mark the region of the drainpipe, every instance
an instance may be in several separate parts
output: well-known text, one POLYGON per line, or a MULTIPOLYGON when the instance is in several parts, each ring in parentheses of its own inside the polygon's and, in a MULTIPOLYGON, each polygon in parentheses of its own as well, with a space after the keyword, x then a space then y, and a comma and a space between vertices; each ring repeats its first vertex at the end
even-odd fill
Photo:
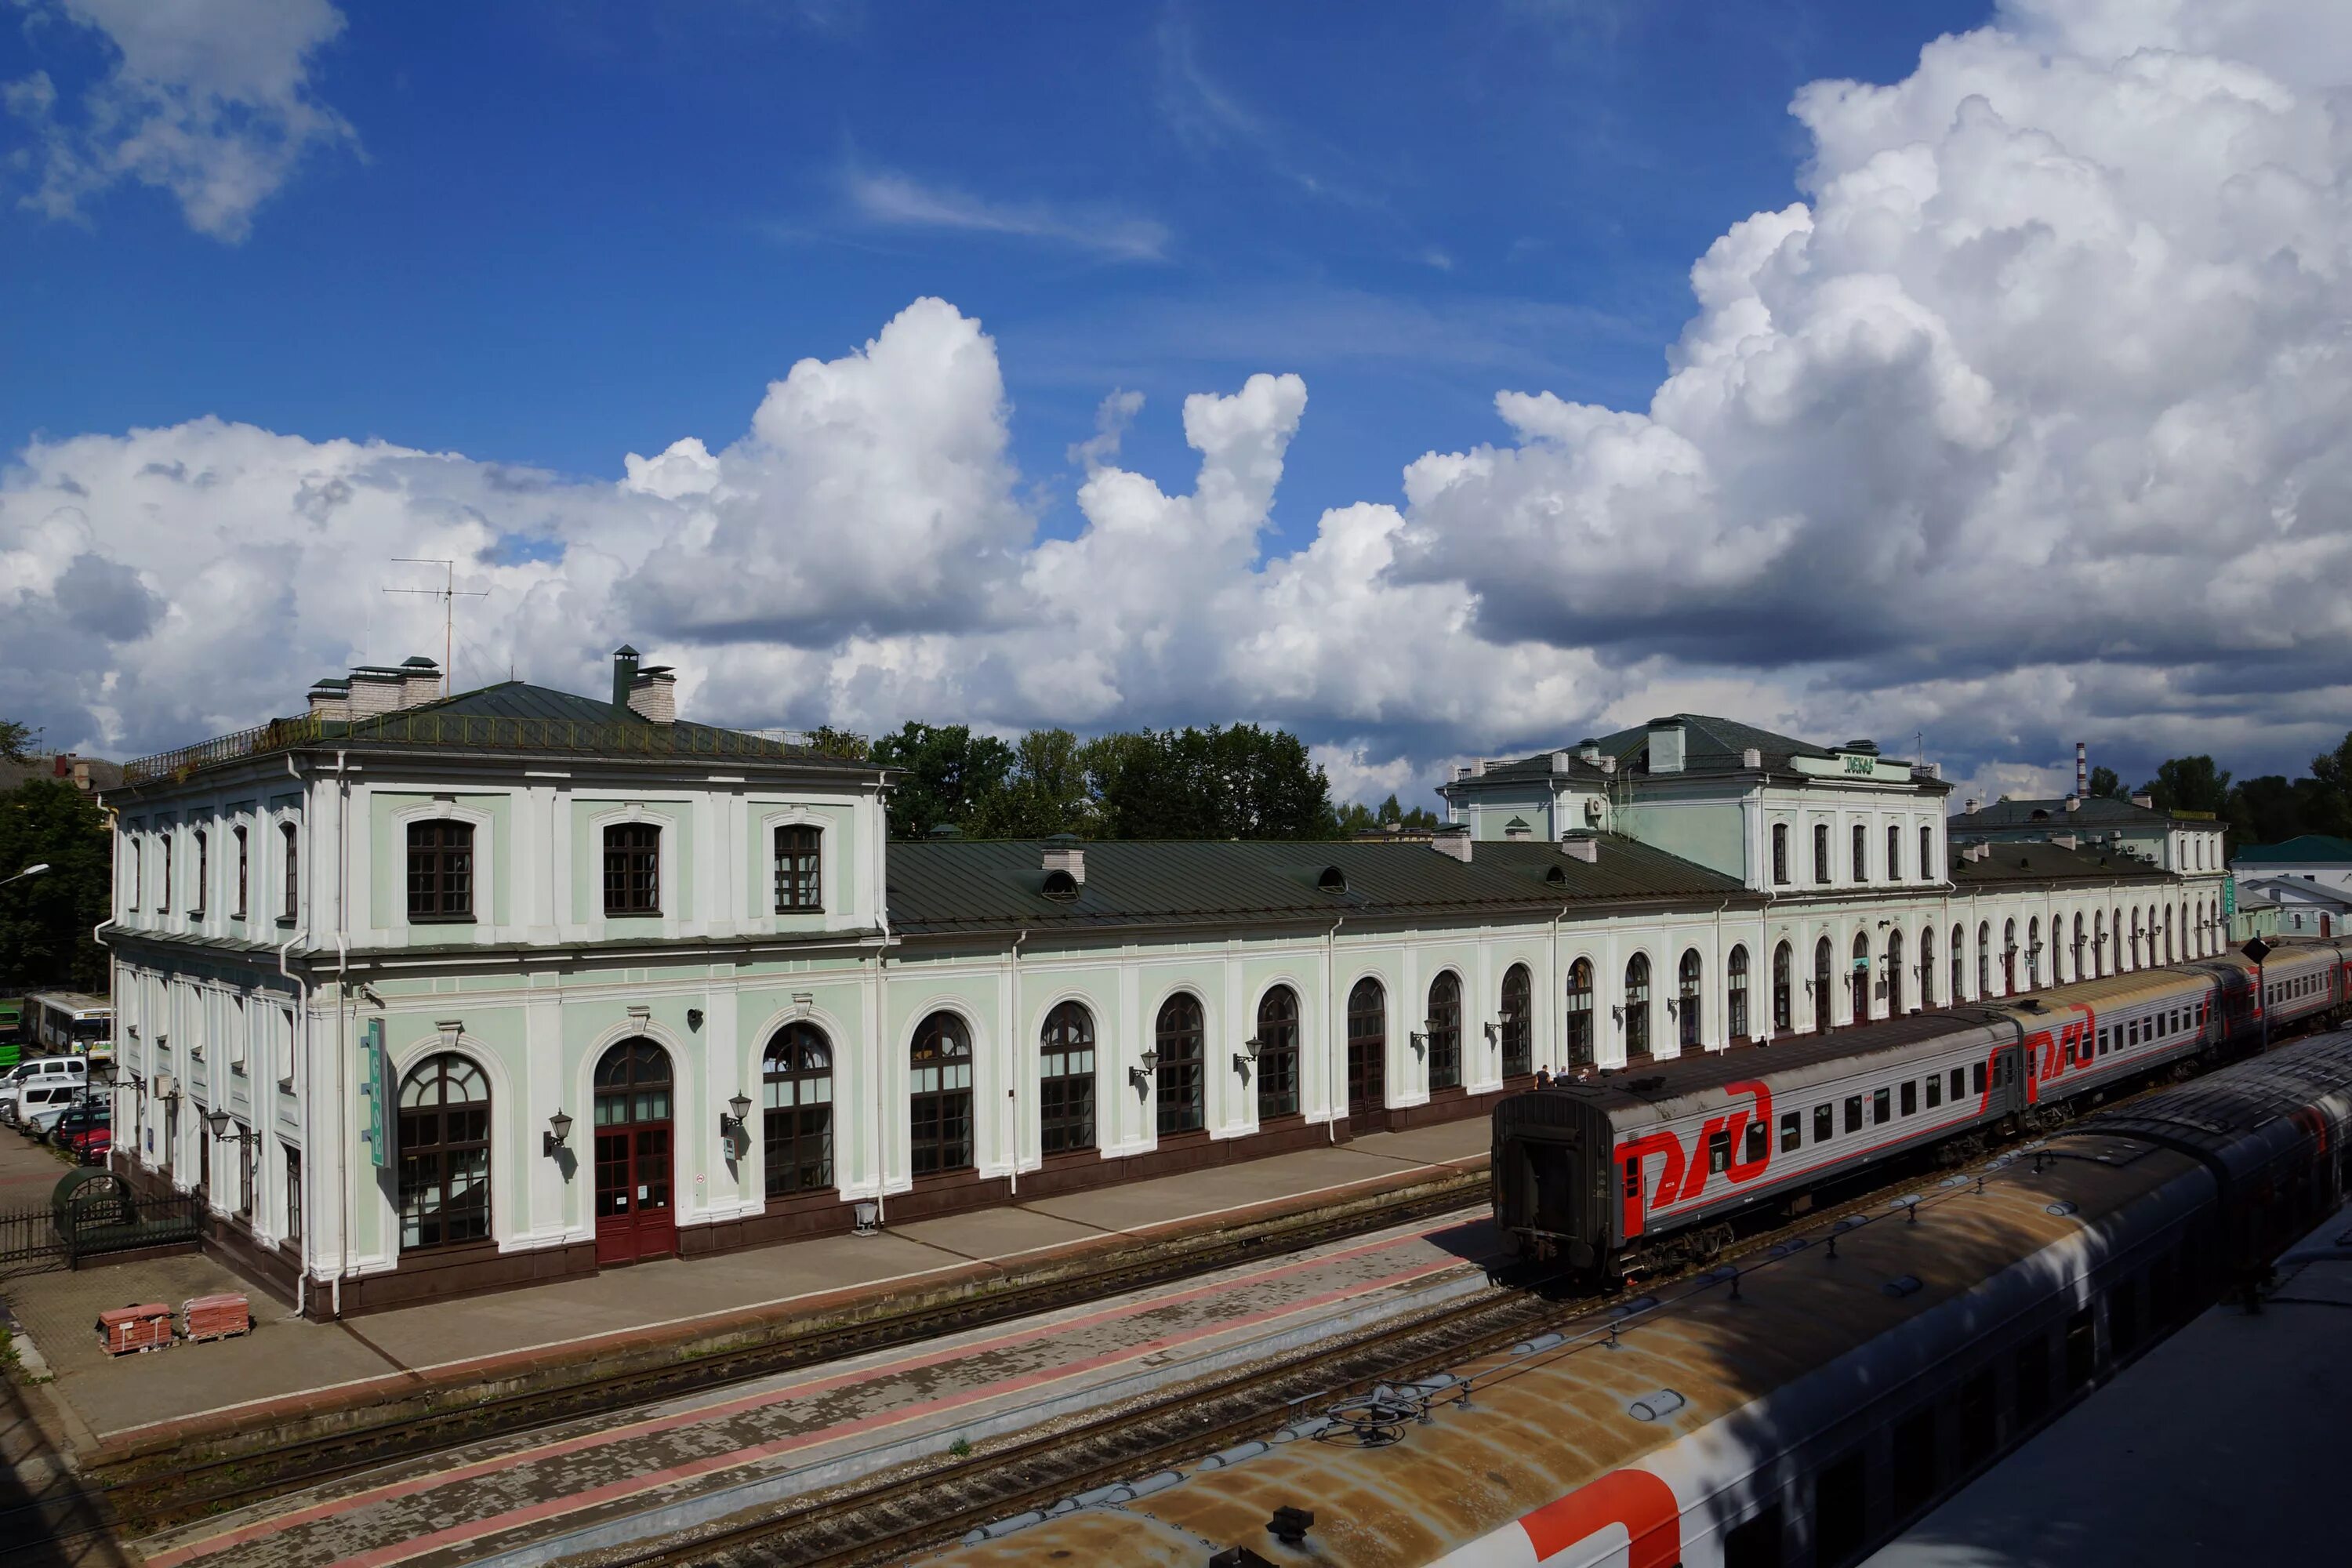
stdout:
POLYGON ((1550 1001, 1548 1007, 1554 1018, 1554 1045, 1549 1069, 1555 1076, 1560 1071, 1564 1054, 1564 1010, 1558 951, 1560 925, 1569 911, 1569 906, 1563 906, 1551 921, 1550 956, 1550 1001))
POLYGON ((1024 1076, 1017 1058, 1021 1036, 1019 1001, 1020 949, 1029 933, 1024 928, 1015 938, 1011 947, 1008 983, 1010 1000, 1007 1011, 1013 1021, 1013 1027, 1008 1034, 1006 1040, 1012 1069, 1008 1085, 1008 1097, 1012 1099, 1014 1117, 1009 1192, 1011 1195, 1017 1196, 1019 1159, 1021 1154, 1019 1102, 1017 1089, 1024 1076))
POLYGON ((880 1044, 886 1037, 884 1009, 887 999, 887 949, 877 949, 876 969, 872 983, 872 1026, 878 1049, 870 1060, 868 1076, 873 1085, 872 1098, 875 1113, 872 1138, 877 1173, 875 1198, 877 1226, 886 1220, 887 1152, 884 1132, 885 1099, 883 1090, 884 1052, 880 1044))
MULTIPOLYGON (((306 976, 295 974, 289 968, 289 955, 293 948, 308 937, 308 923, 278 949, 278 966, 281 975, 290 981, 298 991, 297 1016, 303 1037, 300 1046, 307 1048, 310 1016, 308 1006, 310 991, 306 976)), ((299 1049, 289 1049, 290 1064, 299 1073, 303 1131, 307 1148, 315 1149, 316 1134, 311 1089, 315 1072, 301 1069, 299 1049)), ((295 1317, 304 1316, 307 1300, 307 1287, 310 1275, 310 1256, 311 1237, 307 1235, 301 1239, 295 1317)), ((289 773, 299 785, 302 776, 291 752, 286 758, 289 773)), ((316 1160, 304 1160, 302 1180, 308 1186, 316 1160)), ((316 1212, 307 1201, 301 1205, 305 1214, 316 1212)))
POLYGON ((1327 1124, 1327 1143, 1336 1145, 1336 1126, 1343 1102, 1344 1082, 1333 1045, 1338 1028, 1344 1024, 1337 996, 1336 935, 1345 922, 1345 916, 1338 918, 1326 938, 1327 958, 1327 1091, 1330 1097, 1327 1124))
POLYGON ((352 1004, 348 981, 348 942, 349 794, 345 751, 336 752, 336 776, 338 786, 338 828, 336 898, 336 931, 338 992, 338 1024, 336 1034, 337 1140, 341 1179, 339 1183, 339 1252, 337 1271, 332 1283, 331 1311, 335 1320, 341 1321, 341 1288, 351 1263, 351 1196, 352 1185, 348 1061, 353 1040, 352 1004))

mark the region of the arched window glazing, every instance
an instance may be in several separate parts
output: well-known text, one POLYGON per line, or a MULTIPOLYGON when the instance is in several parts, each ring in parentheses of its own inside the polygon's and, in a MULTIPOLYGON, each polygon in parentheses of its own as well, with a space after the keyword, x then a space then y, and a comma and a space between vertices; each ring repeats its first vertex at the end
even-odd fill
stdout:
POLYGON ((1948 960, 1950 970, 1949 1003, 1957 1005, 1965 999, 1965 928, 1956 924, 1949 933, 1950 943, 1948 960))
POLYGON ((1169 997, 1160 1009, 1155 1028, 1157 1127, 1160 1136, 1200 1130, 1204 1124, 1205 1042, 1203 1011, 1199 1000, 1188 993, 1178 993, 1169 997))
POLYGON ((1749 1035, 1748 1005, 1748 954, 1744 945, 1735 945, 1727 964, 1727 1029, 1732 1038, 1744 1038, 1749 1035))
POLYGON ((1793 953, 1790 943, 1784 941, 1776 946, 1773 958, 1772 979, 1772 1026, 1776 1035, 1793 1032, 1793 953))
POLYGON ((1676 1003, 1677 1043, 1682 1049, 1698 1048, 1703 1039, 1703 1010, 1700 998, 1703 987, 1703 963, 1696 949, 1687 949, 1678 962, 1676 1003))
POLYGON ((1091 1011, 1076 1001, 1064 1001, 1048 1012, 1040 1036, 1040 1154, 1058 1154, 1092 1149, 1096 1144, 1096 1037, 1091 1011))
POLYGON ((1433 1089, 1460 1087, 1461 1079, 1461 988, 1459 979, 1451 970, 1438 974, 1429 991, 1426 1027, 1430 1083, 1433 1089))
POLYGON ((1501 985, 1499 1027, 1502 1071, 1506 1079, 1528 1075, 1533 1072, 1533 1035, 1531 972, 1526 964, 1515 963, 1507 968, 1501 985))
POLYGON ((399 1193, 402 1249, 413 1250, 486 1239, 490 1235, 490 1093, 484 1070, 468 1057, 444 1052, 419 1062, 402 1080, 399 1098, 399 1193))
POLYGON ((1367 1116, 1384 1108, 1387 1037, 1384 987, 1378 979, 1367 975, 1353 985, 1348 998, 1347 1028, 1348 1093, 1350 1117, 1367 1116))
POLYGON ((762 1060, 762 1122, 765 1194, 772 1198, 832 1188, 834 1071, 831 1043, 822 1029, 804 1020, 785 1025, 771 1038, 762 1060))
POLYGON ((1904 1001, 1905 955, 1902 932, 1897 930, 1889 932, 1885 960, 1887 1014, 1890 1017, 1901 1016, 1905 1010, 1904 1001))
POLYGON ((1650 962, 1645 954, 1637 953, 1629 961, 1625 973, 1624 1022, 1627 1055, 1646 1055, 1650 1048, 1650 962))
POLYGON ((1811 1000, 1815 1032, 1826 1032, 1832 1027, 1833 1009, 1833 976, 1834 956, 1832 942, 1826 935, 1818 941, 1815 950, 1811 1000))
POLYGON ((968 1031, 959 1016, 942 1011, 928 1016, 917 1029, 909 1052, 909 1147, 911 1173, 921 1176, 964 1169, 972 1165, 972 1054, 968 1031))
POLYGON ((1297 995, 1288 985, 1270 986, 1261 998, 1257 1012, 1257 1056, 1254 1067, 1256 1085, 1258 1117, 1261 1124, 1276 1118, 1297 1114, 1300 1108, 1299 1068, 1300 1009, 1297 995))
POLYGON ((1570 967, 1566 996, 1568 1065, 1572 1068, 1591 1066, 1596 1060, 1593 1016, 1594 1001, 1594 972, 1591 960, 1580 957, 1570 967))
POLYGON ((1857 932, 1853 942, 1849 976, 1850 1001, 1853 1023, 1867 1022, 1871 1016, 1871 982, 1869 945, 1867 932, 1857 932))

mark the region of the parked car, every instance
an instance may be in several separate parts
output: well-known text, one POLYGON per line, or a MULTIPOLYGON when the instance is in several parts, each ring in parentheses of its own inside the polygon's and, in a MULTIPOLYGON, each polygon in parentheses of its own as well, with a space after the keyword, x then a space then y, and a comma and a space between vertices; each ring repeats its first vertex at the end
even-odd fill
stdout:
POLYGON ((66 1136, 62 1145, 83 1164, 93 1165, 105 1163, 110 1152, 110 1128, 102 1122, 79 1128, 66 1136))
POLYGON ((16 1103, 16 1123, 20 1131, 37 1139, 41 1138, 62 1116, 84 1101, 85 1090, 79 1083, 35 1081, 21 1088, 16 1103))
MULTIPOLYGON (((72 1057, 46 1057, 22 1061, 0 1079, 0 1119, 21 1123, 19 1103, 35 1091, 66 1087, 77 1097, 89 1084, 89 1064, 84 1058, 72 1057)), ((52 1103, 54 1097, 43 1093, 40 1103, 52 1103)))
POLYGON ((106 1128, 110 1125, 110 1107, 100 1100, 87 1100, 64 1112, 48 1130, 44 1141, 63 1148, 70 1135, 90 1127, 106 1128))

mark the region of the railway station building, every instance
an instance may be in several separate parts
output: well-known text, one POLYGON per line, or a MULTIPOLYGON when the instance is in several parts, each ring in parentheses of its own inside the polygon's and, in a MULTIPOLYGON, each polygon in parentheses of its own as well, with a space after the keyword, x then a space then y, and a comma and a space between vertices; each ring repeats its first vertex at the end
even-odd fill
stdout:
POLYGON ((305 714, 129 766, 115 807, 114 989, 119 1060, 116 1163, 137 1181, 205 1193, 221 1247, 320 1316, 938 1215, 1478 1113, 1538 1071, 1609 1070, 2219 951, 2221 856, 2208 873, 2188 831, 2044 829, 1945 815, 1949 787, 1932 768, 1688 713, 1537 756, 1473 765, 1442 785, 1449 827, 1416 843, 887 841, 888 772, 789 737, 681 721, 670 674, 622 649, 608 698, 510 682, 445 699, 429 660, 321 681, 305 714))

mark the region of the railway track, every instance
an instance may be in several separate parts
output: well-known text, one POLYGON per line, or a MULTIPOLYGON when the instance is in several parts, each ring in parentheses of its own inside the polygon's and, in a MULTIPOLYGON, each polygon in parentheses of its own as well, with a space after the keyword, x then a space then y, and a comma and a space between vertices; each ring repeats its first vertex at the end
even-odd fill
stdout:
MULTIPOLYGON (((1264 1435, 1301 1415, 1363 1396, 1380 1386, 1409 1384, 1590 1315, 1607 1300, 1605 1294, 1562 1295, 1558 1273, 1520 1279, 1517 1292, 1475 1298, 1372 1327, 1315 1352, 1199 1380, 1131 1408, 1066 1419, 973 1450, 900 1467, 775 1508, 758 1509, 649 1544, 587 1551, 561 1559, 570 1568, 756 1568, 787 1561, 805 1568, 872 1568, 951 1542, 971 1531, 1105 1488, 1144 1486, 1156 1471, 1264 1435)), ((1725 1266, 1883 1205, 1888 1193, 1917 1185, 1923 1169, 1950 1163, 1916 1156, 1889 1165, 1802 1215, 1742 1235, 1729 1253, 1643 1279, 1645 1292, 1698 1279, 1725 1266)), ((2170 1084, 2169 1074, 2099 1104, 2108 1110, 2170 1084)), ((1995 1146, 2029 1142, 2041 1133, 2028 1129, 1995 1146)))
MULTIPOLYGON (((168 1453, 95 1470, 87 1479, 102 1491, 115 1528, 131 1538, 259 1502, 289 1491, 484 1438, 519 1435, 589 1416, 617 1414, 649 1404, 1154 1287, 1464 1208, 1486 1193, 1485 1173, 1429 1184, 1392 1201, 1376 1202, 1288 1226, 1237 1228, 1178 1254, 1147 1256, 1108 1268, 961 1297, 884 1319, 848 1321, 715 1355, 623 1371, 553 1390, 509 1394, 418 1415, 344 1434, 308 1438, 261 1450, 196 1458, 168 1453)), ((0 1510, 0 1531, 8 1527, 10 1510, 0 1510)))

